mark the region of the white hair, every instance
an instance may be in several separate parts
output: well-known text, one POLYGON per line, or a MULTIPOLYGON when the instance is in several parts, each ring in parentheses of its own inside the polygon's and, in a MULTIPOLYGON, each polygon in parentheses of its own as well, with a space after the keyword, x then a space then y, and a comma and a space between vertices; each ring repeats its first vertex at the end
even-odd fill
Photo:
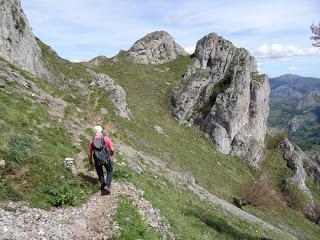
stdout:
POLYGON ((102 131, 102 127, 100 126, 94 126, 93 129, 94 132, 97 133, 101 133, 102 131))

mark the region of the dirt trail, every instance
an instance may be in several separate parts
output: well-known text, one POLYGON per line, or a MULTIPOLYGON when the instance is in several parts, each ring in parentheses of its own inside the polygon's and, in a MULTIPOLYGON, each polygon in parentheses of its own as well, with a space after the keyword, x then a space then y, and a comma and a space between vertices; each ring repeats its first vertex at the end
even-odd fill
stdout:
POLYGON ((135 187, 134 185, 126 182, 114 182, 111 195, 101 196, 100 192, 91 196, 86 203, 79 207, 58 208, 48 212, 40 209, 31 208, 24 204, 16 203, 11 202, 0 207, 0 228, 2 233, 0 239, 37 239, 67 240, 71 239, 78 240, 102 240, 111 239, 119 230, 118 224, 112 219, 117 211, 119 198, 123 195, 128 197, 138 209, 140 213, 146 220, 150 227, 157 231, 168 239, 174 239, 174 237, 170 232, 170 226, 165 218, 160 215, 160 211, 152 207, 151 203, 143 198, 143 192, 135 187))

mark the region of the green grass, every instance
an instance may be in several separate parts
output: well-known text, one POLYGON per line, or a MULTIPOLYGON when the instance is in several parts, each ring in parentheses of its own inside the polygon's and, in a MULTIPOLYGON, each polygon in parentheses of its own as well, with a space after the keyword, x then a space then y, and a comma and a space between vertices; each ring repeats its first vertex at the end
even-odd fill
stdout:
POLYGON ((118 137, 125 142, 139 150, 158 157, 164 159, 172 169, 192 172, 195 176, 199 184, 203 186, 212 192, 231 201, 232 197, 235 192, 234 187, 252 177, 252 170, 239 160, 233 157, 221 154, 215 151, 206 137, 199 131, 197 127, 189 127, 181 125, 171 116, 171 101, 170 101, 172 90, 176 83, 182 76, 187 66, 192 60, 188 57, 181 57, 171 63, 154 66, 137 65, 123 60, 116 64, 110 61, 106 60, 103 65, 96 68, 95 71, 106 73, 125 89, 127 93, 128 103, 133 115, 131 122, 115 117, 111 119, 118 128, 118 137), (158 134, 153 128, 154 125, 158 125, 164 129, 165 135, 158 134))
POLYGON ((77 152, 71 141, 71 136, 56 120, 49 116, 45 108, 41 105, 32 103, 10 92, 15 90, 8 87, 6 91, 0 91, 0 146, 0 157, 6 160, 6 166, 0 169, 1 185, 3 186, 0 190, 0 200, 24 200, 30 202, 34 207, 49 208, 52 204, 52 194, 49 194, 48 189, 54 190, 56 189, 61 192, 60 196, 72 192, 74 200, 65 202, 67 204, 77 204, 85 200, 87 195, 93 192, 93 187, 83 182, 80 178, 73 176, 71 172, 63 167, 63 161, 65 157, 71 157, 77 152), (58 188, 63 185, 63 190, 58 188))
POLYGON ((148 226, 145 220, 141 216, 138 210, 129 198, 122 196, 119 201, 119 204, 116 215, 114 216, 113 220, 117 221, 120 227, 120 231, 119 235, 113 238, 114 240, 121 239, 131 240, 142 239, 160 239, 160 235, 148 226))
MULTIPOLYGON (((107 125, 111 121, 116 127, 113 137, 118 138, 138 150, 163 159, 171 169, 190 172, 195 176, 197 183, 204 187, 210 192, 229 201, 236 195, 238 186, 253 179, 255 172, 237 158, 215 152, 208 139, 194 126, 190 127, 179 124, 171 115, 171 95, 173 88, 184 72, 191 59, 187 57, 181 57, 176 60, 166 64, 154 66, 137 65, 124 61, 121 55, 119 64, 106 59, 100 67, 95 67, 95 71, 106 73, 127 91, 127 101, 133 115, 131 122, 116 116, 111 102, 103 91, 85 92, 74 85, 74 81, 80 79, 81 83, 86 84, 90 83, 90 77, 82 64, 76 64, 59 58, 44 45, 41 45, 45 60, 55 71, 60 73, 60 85, 66 86, 64 90, 59 88, 59 81, 53 84, 26 75, 40 87, 52 95, 63 98, 71 106, 66 113, 67 117, 78 118, 91 124, 107 125), (154 130, 153 125, 158 125, 164 129, 166 135, 161 135, 154 130), (100 114, 101 106, 109 111, 106 116, 100 114), (83 113, 76 113, 75 107, 82 109, 83 113)), ((1 181, 0 200, 28 200, 33 206, 47 208, 61 202, 68 202, 68 204, 79 204, 96 188, 74 176, 62 166, 62 160, 73 155, 78 151, 72 144, 70 134, 57 121, 47 114, 45 106, 33 103, 14 94, 14 84, 9 84, 7 91, 0 91, 0 157, 5 159, 8 163, 5 168, 0 170, 1 181), (34 149, 22 165, 18 165, 10 158, 10 137, 16 135, 32 138, 34 149), (49 127, 38 127, 43 123, 49 123, 49 127), (74 191, 80 195, 73 196, 74 191)), ((153 175, 147 172, 140 175, 134 174, 125 167, 115 164, 114 173, 115 179, 131 181, 144 190, 146 198, 163 213, 173 227, 173 232, 182 239, 261 239, 265 236, 275 239, 289 239, 264 229, 259 226, 237 219, 227 214, 221 209, 201 201, 189 191, 177 189, 163 179, 155 179, 153 175)), ((277 216, 273 213, 254 208, 248 207, 247 210, 273 223, 273 218, 278 219, 279 223, 292 228, 306 238, 311 239, 319 235, 319 227, 312 224, 294 211, 287 209, 287 215, 277 216)), ((274 187, 280 189, 284 178, 289 175, 284 161, 280 161, 281 152, 270 152, 272 163, 266 169, 274 187)), ((131 216, 137 217, 137 221, 144 225, 132 211, 129 202, 124 202, 123 212, 131 216)), ((87 139, 82 135, 82 148, 86 149, 87 139)), ((82 129, 88 135, 92 135, 92 129, 82 129)), ((125 160, 118 153, 116 157, 120 162, 125 160)), ((127 231, 137 234, 135 228, 127 231)), ((150 233, 150 238, 157 237, 150 233)))
MULTIPOLYGON (((320 233, 320 229, 319 226, 311 222, 304 217, 303 214, 288 207, 283 207, 280 211, 276 212, 271 209, 268 210, 253 206, 244 206, 244 210, 255 215, 264 220, 271 223, 280 228, 284 226, 293 230, 302 239, 312 239, 317 240, 320 233)), ((267 148, 266 153, 266 160, 262 164, 262 171, 267 174, 268 181, 271 186, 275 190, 281 195, 284 188, 285 180, 293 176, 293 172, 286 166, 286 161, 282 158, 283 152, 276 149, 271 150, 267 148)), ((315 196, 320 196, 318 189, 315 184, 308 179, 307 184, 311 186, 311 189, 319 195, 315 196)))
MULTIPOLYGON (((153 207, 160 209, 161 213, 169 222, 172 228, 171 232, 180 239, 241 239, 256 240, 265 238, 278 239, 291 239, 288 237, 262 228, 258 225, 237 219, 231 214, 223 211, 221 208, 199 200, 193 193, 183 188, 176 187, 161 177, 149 172, 144 171, 141 175, 133 172, 125 167, 121 167, 121 171, 127 173, 126 181, 132 182, 144 191, 144 197, 148 200, 152 202, 153 207)), ((123 216, 131 216, 131 210, 126 210, 123 216)), ((129 232, 135 232, 135 230, 129 230, 129 232)), ((150 238, 141 238, 145 240, 150 238)), ((116 165, 115 169, 119 168, 116 165)))

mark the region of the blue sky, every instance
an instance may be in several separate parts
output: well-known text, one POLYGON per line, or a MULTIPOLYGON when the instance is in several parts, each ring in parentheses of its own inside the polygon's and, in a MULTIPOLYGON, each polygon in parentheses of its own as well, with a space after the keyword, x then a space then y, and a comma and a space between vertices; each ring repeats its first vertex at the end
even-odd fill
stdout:
POLYGON ((22 0, 22 5, 35 34, 43 41, 55 49, 61 57, 74 61, 89 60, 98 55, 113 56, 121 49, 129 49, 134 42, 148 33, 157 30, 166 30, 174 37, 177 42, 191 53, 194 48, 198 39, 211 32, 215 32, 227 39, 232 41, 236 46, 246 48, 257 58, 260 71, 266 73, 272 77, 287 73, 320 77, 320 50, 312 46, 310 38, 310 24, 320 22, 320 0, 189 0, 112 0, 22 0))

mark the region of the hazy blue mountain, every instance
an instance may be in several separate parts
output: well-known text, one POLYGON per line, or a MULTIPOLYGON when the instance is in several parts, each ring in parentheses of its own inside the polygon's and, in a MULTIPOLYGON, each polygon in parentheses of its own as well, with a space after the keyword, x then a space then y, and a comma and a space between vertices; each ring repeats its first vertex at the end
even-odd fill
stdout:
POLYGON ((308 149, 315 144, 319 144, 320 140, 320 78, 308 77, 287 74, 279 77, 269 79, 271 88, 270 101, 270 113, 268 121, 268 127, 286 130, 289 132, 289 137, 303 148, 308 149))

